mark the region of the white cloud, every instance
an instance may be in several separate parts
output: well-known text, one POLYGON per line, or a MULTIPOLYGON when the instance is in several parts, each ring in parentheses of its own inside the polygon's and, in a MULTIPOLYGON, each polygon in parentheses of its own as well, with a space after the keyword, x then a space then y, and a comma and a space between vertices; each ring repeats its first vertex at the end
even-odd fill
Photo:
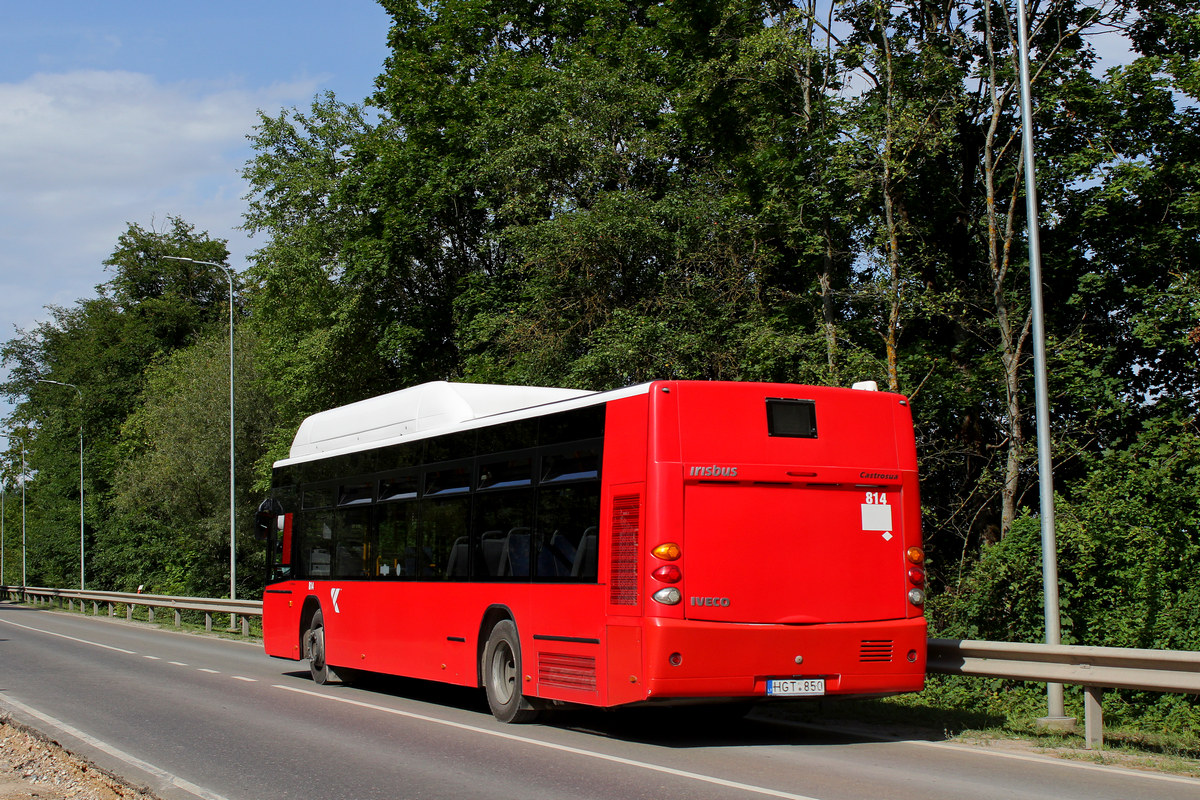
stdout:
POLYGON ((239 172, 252 152, 246 140, 256 122, 258 108, 274 114, 281 106, 306 105, 319 88, 319 79, 249 90, 237 85, 209 83, 162 83, 147 75, 125 71, 76 71, 33 75, 16 83, 0 83, 0 342, 10 339, 16 327, 25 329, 47 318, 44 305, 72 306, 79 298, 94 296, 94 287, 108 278, 101 265, 130 221, 146 227, 163 223, 168 215, 177 215, 215 237, 229 239, 235 268, 241 269, 251 245, 239 230, 246 189, 239 172))
POLYGON ((0 84, 0 273, 6 286, 19 291, 0 294, 0 321, 9 323, 0 336, 44 316, 39 307, 47 303, 71 304, 105 279, 100 265, 129 221, 147 225, 176 214, 217 236, 236 236, 245 192, 239 172, 250 152, 245 138, 252 130, 259 107, 273 114, 280 106, 306 103, 319 86, 316 81, 279 85, 256 91, 211 84, 161 84, 148 75, 121 71, 82 71, 35 75, 19 83, 0 84), (17 292, 24 300, 19 308, 8 302, 17 292), (43 300, 31 308, 28 302, 39 295, 43 300))

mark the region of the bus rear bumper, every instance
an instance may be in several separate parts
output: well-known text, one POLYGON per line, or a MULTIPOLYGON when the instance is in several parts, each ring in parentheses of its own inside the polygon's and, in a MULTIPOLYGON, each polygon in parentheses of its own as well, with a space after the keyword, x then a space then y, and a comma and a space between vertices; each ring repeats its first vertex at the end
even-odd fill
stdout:
POLYGON ((675 698, 770 697, 771 681, 802 679, 806 694, 820 687, 821 695, 879 695, 922 690, 926 667, 926 622, 919 618, 878 622, 799 625, 762 625, 649 618, 645 628, 645 699, 649 700, 675 698))

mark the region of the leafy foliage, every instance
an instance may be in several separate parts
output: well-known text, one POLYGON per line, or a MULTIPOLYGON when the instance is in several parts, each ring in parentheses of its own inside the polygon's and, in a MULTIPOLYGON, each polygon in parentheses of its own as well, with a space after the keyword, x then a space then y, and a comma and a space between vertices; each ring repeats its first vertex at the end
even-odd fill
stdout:
MULTIPOLYGON (((656 377, 844 384, 869 378, 909 395, 916 416, 934 627, 945 634, 1036 641, 1042 630, 1022 147, 1013 11, 991 2, 924 3, 594 0, 501 3, 494 0, 388 0, 390 55, 372 96, 356 104, 321 95, 307 109, 262 113, 253 133, 246 228, 265 238, 238 292, 238 522, 241 526, 304 415, 434 378, 606 389, 656 377)), ((1197 649, 1197 401, 1200 391, 1200 81, 1200 25, 1185 2, 1104 4, 1056 0, 1040 5, 1032 22, 1033 112, 1038 180, 1065 638, 1083 643, 1197 649), (1137 58, 1099 76, 1090 34, 1124 27, 1137 58)), ((171 218, 162 232, 131 225, 106 263, 112 278, 81 302, 4 344, 8 396, 19 400, 5 461, 10 490, 22 442, 38 475, 28 483, 37 531, 35 581, 71 583, 79 421, 85 432, 86 501, 95 576, 102 584, 219 593, 225 579, 221 393, 224 275, 162 255, 225 263, 224 245, 171 218), (85 402, 71 406, 70 391, 36 379, 77 384, 85 402)), ((1154 701, 1158 719, 1193 720, 1186 702, 1154 701)), ((1113 695, 1131 707, 1151 708, 1143 698, 1113 695)))

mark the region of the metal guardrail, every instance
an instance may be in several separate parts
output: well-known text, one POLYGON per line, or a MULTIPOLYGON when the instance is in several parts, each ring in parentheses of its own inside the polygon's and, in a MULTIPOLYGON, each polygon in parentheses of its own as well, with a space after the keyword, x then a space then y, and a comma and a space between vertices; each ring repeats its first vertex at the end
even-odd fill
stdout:
POLYGON ((93 613, 98 615, 100 604, 108 605, 108 616, 115 616, 115 606, 124 604, 127 619, 132 619, 134 609, 140 607, 147 609, 150 622, 154 621, 156 609, 168 609, 173 611, 175 627, 181 626, 181 611, 196 611, 204 613, 206 630, 212 630, 212 615, 217 614, 229 614, 231 619, 230 629, 235 630, 240 619, 242 635, 249 635, 249 617, 262 617, 262 601, 221 598, 204 598, 55 588, 2 586, 0 590, 7 597, 23 597, 38 602, 66 601, 69 610, 74 610, 74 603, 78 601, 83 611, 85 601, 93 603, 93 613))
MULTIPOLYGON (((1200 652, 942 639, 928 639, 928 671, 934 673, 1080 685, 1084 688, 1085 740, 1089 749, 1103 746, 1102 689, 1109 688, 1200 694, 1200 652)), ((152 622, 155 609, 173 609, 176 627, 180 624, 180 611, 191 610, 205 613, 206 628, 211 630, 213 614, 231 614, 231 629, 240 617, 243 635, 249 633, 248 617, 262 616, 262 602, 254 600, 237 600, 31 587, 1 586, 0 591, 7 597, 31 598, 35 601, 66 600, 71 609, 75 601, 92 601, 95 614, 100 604, 106 604, 112 617, 116 605, 125 605, 127 618, 132 618, 133 608, 147 607, 152 622)))
POLYGON ((1109 688, 1200 694, 1200 652, 1066 645, 1055 645, 943 639, 929 639, 927 668, 929 672, 1079 685, 1084 687, 1085 741, 1088 748, 1097 748, 1103 745, 1102 689, 1109 688))

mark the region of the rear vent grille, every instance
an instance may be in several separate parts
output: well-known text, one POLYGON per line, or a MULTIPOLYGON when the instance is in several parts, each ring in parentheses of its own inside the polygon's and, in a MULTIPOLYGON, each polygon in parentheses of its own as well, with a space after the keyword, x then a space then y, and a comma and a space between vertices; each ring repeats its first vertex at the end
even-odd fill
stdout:
POLYGON ((638 606, 638 568, 640 505, 640 495, 624 495, 613 498, 611 556, 610 601, 611 605, 638 606))
POLYGON ((860 644, 860 651, 859 658, 860 662, 891 662, 893 653, 893 640, 862 640, 860 644))
POLYGON ((596 661, 595 657, 550 653, 538 653, 538 678, 541 685, 584 691, 597 691, 596 661))

